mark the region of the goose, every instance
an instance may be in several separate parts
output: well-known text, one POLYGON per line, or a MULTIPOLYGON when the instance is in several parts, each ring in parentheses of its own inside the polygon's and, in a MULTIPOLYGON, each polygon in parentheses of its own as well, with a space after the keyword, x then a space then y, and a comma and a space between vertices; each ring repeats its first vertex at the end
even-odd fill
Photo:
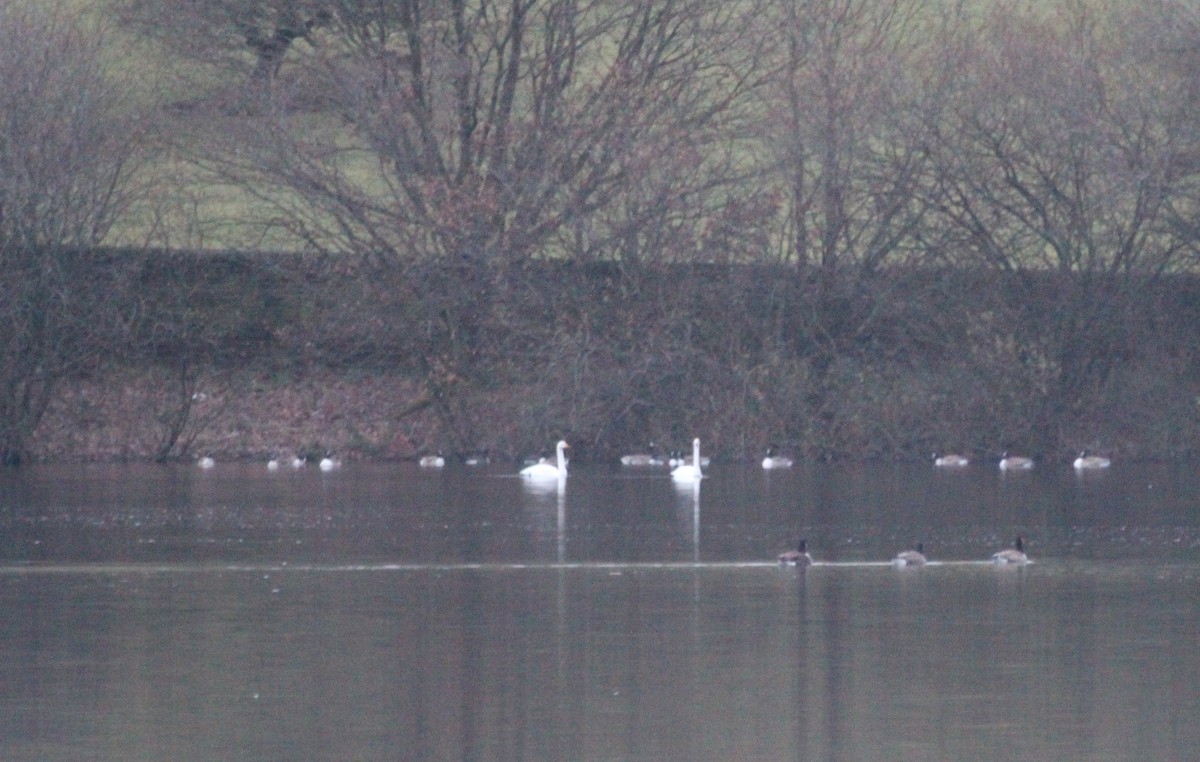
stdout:
POLYGON ((280 465, 278 455, 272 454, 267 462, 266 466, 267 470, 273 472, 278 470, 280 465))
POLYGON ((297 454, 292 457, 290 464, 293 469, 299 469, 305 466, 307 461, 306 457, 297 454))
POLYGON ((486 450, 485 451, 467 454, 464 458, 464 464, 468 466, 476 466, 489 464, 490 459, 486 450))
POLYGON ((341 467, 341 460, 335 458, 331 452, 327 452, 325 456, 319 462, 319 468, 323 471, 331 471, 341 467))
POLYGON ((1031 470, 1035 464, 1031 458, 1019 456, 1010 456, 1007 451, 1003 453, 999 462, 999 468, 1004 471, 1013 470, 1031 470))
POLYGON ((1024 551, 1024 540, 1022 536, 1018 535, 1015 539, 1013 548, 1007 549, 997 552, 992 555, 992 562, 999 565, 1008 564, 1026 564, 1028 559, 1024 551))
POLYGON ((893 559, 893 563, 896 567, 917 566, 921 566, 926 564, 927 560, 924 554, 923 543, 918 542, 913 550, 904 551, 900 553, 893 559))
POLYGON ((620 459, 620 463, 625 466, 646 467, 662 466, 664 463, 663 459, 657 454, 657 446, 651 441, 648 453, 639 453, 623 455, 620 459))
POLYGON ((426 455, 421 457, 418 462, 420 467, 429 468, 440 468, 445 466, 445 459, 440 451, 435 455, 426 455))
POLYGON ((197 464, 202 469, 212 469, 215 465, 215 461, 210 455, 204 455, 198 459, 197 464))
POLYGON ((964 467, 969 465, 969 459, 964 456, 956 454, 946 454, 934 453, 933 457, 935 466, 942 467, 964 467))
POLYGON ((675 468, 671 473, 673 479, 677 481, 696 481, 702 478, 702 467, 703 461, 700 454, 700 439, 696 437, 693 441, 693 454, 691 463, 684 463, 675 468))
POLYGON ((774 454, 774 447, 772 446, 767 449, 766 455, 761 463, 764 469, 771 469, 790 468, 793 464, 793 459, 789 457, 774 454))
POLYGON ((1079 456, 1073 461, 1073 465, 1076 470, 1080 470, 1101 469, 1110 467, 1111 463, 1111 459, 1103 456, 1088 455, 1086 450, 1080 452, 1079 456))
POLYGON ((569 448, 567 442, 560 440, 556 446, 556 464, 551 464, 544 458, 539 462, 528 466, 520 470, 519 474, 523 477, 534 479, 559 479, 567 477, 567 462, 564 451, 569 448))
POLYGON ((786 551, 780 554, 778 558, 780 563, 784 565, 808 566, 814 562, 811 556, 807 551, 807 543, 806 539, 800 539, 796 549, 786 551))

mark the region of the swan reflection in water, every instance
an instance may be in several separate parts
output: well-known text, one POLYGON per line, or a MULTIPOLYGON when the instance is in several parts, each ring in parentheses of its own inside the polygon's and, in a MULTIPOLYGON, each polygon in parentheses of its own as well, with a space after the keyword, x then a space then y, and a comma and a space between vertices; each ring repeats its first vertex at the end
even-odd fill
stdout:
MULTIPOLYGON (((565 467, 560 471, 554 466, 556 473, 550 477, 546 471, 539 477, 526 475, 527 468, 522 471, 522 482, 523 490, 531 499, 527 507, 533 511, 535 527, 549 529, 546 524, 550 499, 554 499, 555 505, 556 562, 562 564, 566 559, 566 471, 565 467)), ((562 450, 566 443, 559 442, 558 457, 563 458, 562 450)), ((534 465, 549 465, 544 462, 534 465)))
POLYGON ((673 481, 677 497, 677 515, 680 525, 691 525, 692 563, 700 563, 700 501, 701 483, 700 479, 690 480, 677 480, 673 481))

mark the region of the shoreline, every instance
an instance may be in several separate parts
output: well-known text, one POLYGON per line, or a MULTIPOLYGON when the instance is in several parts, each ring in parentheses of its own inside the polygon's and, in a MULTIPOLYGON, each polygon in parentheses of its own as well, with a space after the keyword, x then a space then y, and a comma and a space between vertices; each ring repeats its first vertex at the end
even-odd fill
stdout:
POLYGON ((330 450, 349 460, 377 459, 397 461, 419 457, 423 449, 436 447, 436 423, 426 411, 400 416, 421 394, 413 381, 394 374, 360 374, 356 380, 337 373, 308 371, 283 380, 269 371, 234 370, 213 373, 200 379, 191 392, 177 388, 162 370, 121 368, 63 385, 31 440, 26 461, 44 463, 186 462, 206 453, 227 461, 252 461, 287 452, 318 456, 330 450), (177 427, 175 445, 163 453, 183 407, 187 408, 186 423, 177 427))

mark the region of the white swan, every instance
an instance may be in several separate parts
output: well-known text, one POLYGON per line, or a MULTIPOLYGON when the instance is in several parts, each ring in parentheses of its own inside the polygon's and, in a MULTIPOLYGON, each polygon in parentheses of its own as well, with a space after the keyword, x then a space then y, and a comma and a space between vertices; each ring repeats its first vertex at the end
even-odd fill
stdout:
POLYGON ((926 564, 927 560, 924 554, 923 543, 918 542, 913 550, 904 551, 900 553, 893 559, 893 563, 896 567, 915 566, 922 566, 926 564))
POLYGON ((1028 559, 1024 551, 1024 541, 1022 536, 1018 535, 1015 540, 1013 548, 1007 549, 997 552, 992 555, 992 562, 999 565, 1008 564, 1026 564, 1028 559))
POLYGON ((964 467, 969 465, 969 459, 965 456, 954 454, 944 454, 935 453, 933 457, 935 466, 942 467, 964 467))
POLYGON ((999 468, 1004 471, 1013 470, 1031 470, 1035 464, 1031 458, 1019 456, 1011 456, 1006 452, 1004 452, 999 462, 999 468))
POLYGON ((570 447, 565 441, 560 440, 556 446, 556 464, 552 464, 543 459, 539 462, 521 469, 519 473, 523 477, 534 479, 552 479, 565 478, 567 474, 567 462, 564 451, 570 447))
POLYGON ((1110 467, 1111 461, 1108 457, 1088 455, 1086 450, 1083 450, 1073 462, 1073 467, 1077 470, 1102 469, 1110 467))
POLYGON ((673 479, 677 481, 693 481, 700 480, 703 476, 701 467, 702 461, 700 453, 700 439, 696 437, 693 441, 693 454, 691 463, 685 463, 675 468, 671 473, 673 479))
POLYGON ((780 455, 774 455, 774 447, 768 447, 766 454, 762 462, 762 467, 769 470, 772 469, 791 468, 794 462, 792 458, 780 455))

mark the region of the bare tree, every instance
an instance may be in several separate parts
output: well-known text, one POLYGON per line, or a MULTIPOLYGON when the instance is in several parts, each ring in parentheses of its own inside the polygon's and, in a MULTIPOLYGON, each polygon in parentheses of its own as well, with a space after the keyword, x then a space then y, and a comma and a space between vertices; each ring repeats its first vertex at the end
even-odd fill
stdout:
POLYGON ((1010 314, 996 322, 997 340, 1009 348, 1004 365, 1034 403, 1021 418, 1029 430, 1013 434, 1046 449, 1059 443, 1055 423, 1082 413, 1112 370, 1130 356, 1139 338, 1126 333, 1129 313, 1140 309, 1131 299, 1142 286, 1186 261, 1195 238, 1176 224, 1178 202, 1189 195, 1197 179, 1195 166, 1180 161, 1179 131, 1172 126, 1175 94, 1160 84, 1119 30, 1127 15, 1104 17, 1081 3, 1068 5, 1048 17, 1005 9, 988 16, 972 45, 947 117, 938 127, 936 208, 950 228, 954 249, 1007 274, 1023 314, 1010 314), (1039 315, 1036 325, 1028 325, 1028 315, 1039 315))
POLYGON ((262 88, 271 86, 280 72, 286 57, 298 41, 311 40, 314 33, 331 20, 331 10, 337 0, 270 0, 266 2, 241 0, 114 0, 114 8, 124 26, 160 43, 172 58, 214 68, 219 73, 236 72, 252 87, 251 95, 258 96, 262 88))
POLYGON ((137 199, 140 189, 134 181, 139 155, 139 127, 122 103, 120 86, 105 75, 101 56, 103 36, 75 25, 71 18, 18 9, 11 5, 0 6, 0 460, 19 461, 27 440, 37 426, 61 379, 87 365, 105 351, 105 322, 96 311, 109 308, 93 289, 88 270, 90 260, 79 251, 100 242, 118 217, 137 199))
MULTIPOLYGON (((1161 140, 1172 149, 1169 159, 1177 176, 1191 178, 1200 170, 1200 68, 1200 12, 1193 4, 1176 0, 1155 0, 1130 9, 1124 20, 1119 38, 1137 64, 1127 74, 1132 73, 1136 80, 1126 80, 1128 97, 1135 98, 1154 110, 1161 140)), ((1182 236, 1200 242, 1200 225, 1193 210, 1200 199, 1200 189, 1195 182, 1184 182, 1172 187, 1168 216, 1182 236)))
POLYGON ((782 300, 775 320, 792 351, 808 361, 807 387, 791 396, 806 399, 805 409, 787 421, 788 433, 799 438, 810 425, 818 429, 832 425, 830 373, 838 361, 859 354, 897 315, 884 308, 897 281, 892 272, 924 255, 925 210, 918 190, 928 177, 928 151, 921 121, 934 106, 944 70, 929 53, 930 32, 937 27, 922 3, 909 0, 816 0, 800 3, 783 0, 769 5, 767 38, 774 56, 774 80, 762 90, 764 119, 760 134, 770 161, 764 172, 772 186, 781 189, 782 211, 774 261, 792 268, 794 297, 782 300))
POLYGON ((405 340, 398 344, 420 361, 433 399, 444 400, 443 417, 451 421, 452 386, 473 380, 482 352, 535 359, 556 327, 499 305, 519 304, 523 278, 544 277, 539 260, 555 262, 568 255, 637 257, 653 239, 652 225, 685 217, 690 234, 671 239, 677 257, 694 250, 701 213, 717 189, 730 186, 736 162, 709 151, 731 130, 733 106, 750 85, 750 72, 720 49, 744 25, 742 9, 709 0, 489 0, 439 3, 405 0, 392 4, 342 3, 334 15, 338 42, 316 51, 306 63, 312 79, 326 81, 331 113, 300 120, 282 100, 277 118, 247 124, 247 131, 227 135, 226 151, 205 157, 203 164, 224 182, 238 183, 271 209, 269 223, 283 226, 314 250, 341 255, 390 289, 405 340), (501 325, 504 336, 488 336, 501 325))
POLYGON ((819 0, 805 3, 781 2, 777 7, 780 68, 769 106, 773 130, 767 136, 788 194, 784 258, 803 271, 815 268, 835 273, 843 265, 873 269, 893 255, 910 239, 911 229, 919 219, 920 207, 911 201, 923 167, 922 137, 911 130, 914 109, 920 105, 921 41, 925 28, 921 3, 899 0, 881 3, 858 0, 819 0))

